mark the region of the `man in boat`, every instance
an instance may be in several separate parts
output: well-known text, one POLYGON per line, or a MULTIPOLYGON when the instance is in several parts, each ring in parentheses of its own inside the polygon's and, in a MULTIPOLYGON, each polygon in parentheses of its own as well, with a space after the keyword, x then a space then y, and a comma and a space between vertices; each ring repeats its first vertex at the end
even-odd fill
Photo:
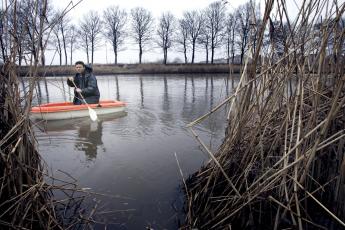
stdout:
POLYGON ((74 95, 73 104, 77 105, 84 104, 84 100, 82 99, 85 99, 86 103, 91 104, 95 104, 99 103, 100 94, 99 91, 96 78, 93 74, 92 71, 92 67, 84 64, 84 62, 80 61, 75 62, 76 74, 74 77, 69 77, 67 80, 67 84, 71 87, 75 87, 74 91, 74 95))

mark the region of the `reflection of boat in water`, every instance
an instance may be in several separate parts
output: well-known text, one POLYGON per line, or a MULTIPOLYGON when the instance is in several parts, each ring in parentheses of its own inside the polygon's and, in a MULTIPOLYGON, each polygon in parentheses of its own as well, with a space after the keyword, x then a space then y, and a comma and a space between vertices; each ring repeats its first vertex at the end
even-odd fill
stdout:
POLYGON ((114 126, 114 123, 118 123, 117 119, 127 116, 127 112, 124 111, 113 114, 109 114, 99 115, 97 121, 92 121, 89 117, 70 119, 56 120, 52 120, 48 121, 42 120, 35 122, 35 127, 39 129, 41 133, 37 132, 40 137, 41 135, 41 140, 48 137, 49 141, 50 145, 53 138, 56 144, 61 140, 69 142, 71 141, 74 142, 75 151, 76 150, 86 153, 85 154, 87 162, 96 159, 98 153, 105 152, 105 147, 102 140, 103 132, 103 126, 114 126))
POLYGON ((86 118, 65 119, 61 120, 52 120, 48 122, 46 122, 42 120, 34 124, 41 130, 44 131, 52 132, 59 131, 74 130, 78 129, 83 126, 88 126, 91 124, 95 125, 95 123, 103 122, 112 121, 125 116, 127 115, 127 111, 123 111, 115 113, 99 115, 98 117, 98 121, 94 122, 90 120, 92 119, 86 118))
MULTIPOLYGON (((38 106, 32 107, 31 112, 31 119, 54 120, 60 120, 67 119, 84 117, 89 116, 89 111, 88 106, 84 104, 82 105, 75 105, 71 102, 60 102, 56 103, 51 103, 43 104, 38 106)), ((124 102, 112 100, 103 100, 98 104, 89 104, 89 107, 96 111, 97 115, 110 114, 119 113, 124 111, 126 105, 124 102)))

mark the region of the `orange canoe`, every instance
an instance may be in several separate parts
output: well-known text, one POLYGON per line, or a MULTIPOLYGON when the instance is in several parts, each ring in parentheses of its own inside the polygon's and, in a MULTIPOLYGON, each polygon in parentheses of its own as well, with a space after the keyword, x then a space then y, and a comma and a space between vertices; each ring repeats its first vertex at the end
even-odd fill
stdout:
MULTIPOLYGON (((60 102, 56 103, 51 103, 43 104, 31 108, 31 118, 35 119, 52 120, 60 120, 65 119, 78 118, 82 117, 89 116, 89 111, 87 106, 83 104, 84 105, 75 105, 71 102, 60 102)), ((89 104, 89 107, 96 111, 97 115, 116 113, 124 111, 126 103, 120 101, 110 100, 103 100, 96 104, 89 104)))

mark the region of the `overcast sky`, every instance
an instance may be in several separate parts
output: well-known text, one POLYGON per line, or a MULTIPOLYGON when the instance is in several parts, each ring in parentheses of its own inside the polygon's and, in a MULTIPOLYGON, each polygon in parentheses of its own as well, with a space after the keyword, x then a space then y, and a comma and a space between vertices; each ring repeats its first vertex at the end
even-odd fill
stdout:
MULTIPOLYGON (((181 17, 184 11, 198 9, 202 9, 207 7, 211 3, 217 0, 173 0, 169 1, 159 0, 83 0, 71 13, 76 16, 82 15, 85 11, 92 10, 102 11, 109 6, 112 5, 118 6, 129 11, 131 9, 138 6, 143 7, 147 9, 152 12, 155 17, 160 17, 161 13, 166 11, 170 11, 177 17, 181 17)), ((60 8, 64 8, 71 2, 76 5, 79 1, 77 0, 52 0, 52 3, 56 6, 60 8)), ((228 1, 230 8, 234 7, 235 8, 241 4, 242 4, 248 1, 242 0, 228 1)))
MULTIPOLYGON (((170 11, 176 18, 182 18, 183 12, 191 10, 203 9, 216 0, 173 0, 169 1, 159 0, 83 0, 80 4, 70 11, 68 14, 73 23, 77 24, 84 14, 91 10, 95 10, 101 12, 111 5, 117 6, 128 11, 131 9, 140 6, 152 12, 156 22, 163 12, 170 11)), ((127 44, 126 50, 118 53, 118 63, 138 63, 138 57, 137 44, 127 44)), ((94 63, 114 63, 114 57, 111 45, 104 43, 95 53, 94 63)), ((155 61, 164 58, 160 49, 153 49, 149 52, 144 52, 143 57, 143 62, 155 61)), ((79 0, 51 0, 53 5, 57 8, 63 9, 69 6, 77 4, 79 0)), ((248 0, 228 0, 227 7, 228 11, 232 12, 240 5, 250 1, 248 0)), ((296 11, 297 5, 303 0, 286 0, 289 8, 289 14, 296 11)), ((168 50, 168 61, 172 61, 177 57, 183 60, 182 53, 177 53, 172 50, 168 50)), ((73 61, 82 60, 86 61, 86 54, 82 51, 76 51, 74 54, 73 61)), ((196 61, 204 60, 205 58, 203 53, 196 55, 196 61)), ((264 0, 256 0, 257 3, 260 2, 261 8, 264 8, 264 0)), ((214 58, 220 58, 225 56, 225 52, 217 54, 219 55, 214 58)), ((53 64, 58 64, 58 58, 56 55, 53 64)))

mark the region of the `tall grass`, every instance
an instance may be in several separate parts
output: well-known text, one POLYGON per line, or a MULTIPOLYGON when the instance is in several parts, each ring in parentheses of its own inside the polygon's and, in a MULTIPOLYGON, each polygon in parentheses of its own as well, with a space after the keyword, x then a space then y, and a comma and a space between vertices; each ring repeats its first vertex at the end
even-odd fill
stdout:
POLYGON ((196 120, 189 125, 191 131, 209 154, 211 161, 187 180, 188 208, 187 222, 188 228, 211 229, 338 229, 345 227, 345 158, 343 157, 345 148, 345 123, 344 108, 345 104, 344 47, 345 28, 343 22, 345 6, 343 2, 318 0, 303 0, 297 18, 292 20, 288 17, 285 0, 278 1, 266 1, 265 10, 261 21, 252 21, 253 24, 260 25, 259 30, 253 31, 259 34, 255 49, 251 45, 248 52, 254 61, 254 65, 245 67, 235 93, 213 110, 225 105, 229 106, 228 121, 225 140, 217 152, 212 153, 199 138, 193 127, 208 117, 208 114, 196 120), (285 38, 278 44, 273 34, 284 30, 285 38), (265 43, 265 34, 270 35, 269 44, 265 43))
POLYGON ((30 63, 26 75, 31 77, 28 89, 24 95, 20 92, 18 67, 16 67, 17 47, 18 37, 9 31, 16 29, 16 7, 17 1, 5 2, 6 7, 1 15, 2 30, 6 32, 0 37, 2 44, 6 44, 6 57, 0 71, 0 211, 0 229, 70 229, 90 226, 95 222, 90 220, 95 212, 95 208, 89 211, 80 209, 81 203, 87 194, 77 188, 75 181, 70 182, 60 181, 53 178, 48 173, 39 153, 33 130, 33 125, 29 118, 31 104, 37 79, 37 71, 40 58, 44 50, 40 49, 38 45, 45 33, 55 25, 44 26, 47 1, 42 1, 34 1, 35 14, 28 17, 33 17, 35 28, 26 28, 33 33, 32 45, 26 40, 27 44, 34 49, 35 56, 30 56, 30 63), (55 192, 64 192, 66 199, 57 201, 54 197, 55 192), (49 184, 45 181, 50 177, 53 183, 49 184))
MULTIPOLYGON (((33 93, 33 82, 31 82, 29 93, 23 98, 20 93, 18 83, 18 76, 15 65, 17 46, 17 40, 10 35, 9 31, 16 26, 15 17, 12 17, 13 27, 11 28, 10 19, 10 14, 15 13, 16 5, 14 5, 12 13, 9 8, 4 9, 1 20, 5 33, 1 38, 3 44, 9 44, 6 48, 10 50, 7 55, 1 70, 0 77, 0 118, 1 122, 0 135, 0 207, 1 211, 0 218, 0 227, 11 229, 49 229, 57 225, 57 218, 53 207, 50 201, 51 193, 48 186, 43 179, 43 167, 34 136, 28 114, 31 106, 31 101, 33 93)), ((33 60, 31 66, 29 75, 34 76, 37 66, 37 60, 33 60)), ((40 17, 37 11, 37 15, 33 15, 37 21, 43 21, 44 13, 40 17)), ((42 27, 38 27, 38 37, 42 35, 42 27)), ((43 1, 43 7, 47 4, 43 1)))

